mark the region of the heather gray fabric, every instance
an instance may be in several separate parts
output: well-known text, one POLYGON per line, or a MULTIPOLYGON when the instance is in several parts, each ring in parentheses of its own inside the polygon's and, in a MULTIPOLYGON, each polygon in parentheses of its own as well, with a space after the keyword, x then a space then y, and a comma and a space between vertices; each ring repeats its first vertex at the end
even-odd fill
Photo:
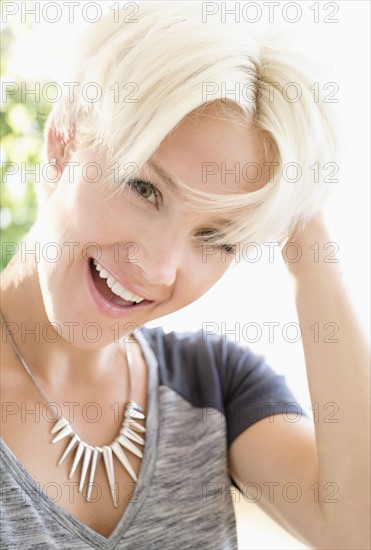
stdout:
POLYGON ((181 549, 216 550, 237 548, 236 528, 230 486, 233 481, 228 475, 227 454, 228 447, 243 430, 261 418, 280 412, 302 412, 283 377, 277 374, 257 355, 230 340, 224 342, 221 337, 209 335, 201 331, 181 333, 173 332, 166 334, 161 328, 151 329, 142 327, 136 334, 148 364, 148 405, 146 443, 137 488, 122 518, 109 538, 105 538, 80 522, 49 497, 36 483, 1 439, 1 549, 105 549, 168 550, 181 549))

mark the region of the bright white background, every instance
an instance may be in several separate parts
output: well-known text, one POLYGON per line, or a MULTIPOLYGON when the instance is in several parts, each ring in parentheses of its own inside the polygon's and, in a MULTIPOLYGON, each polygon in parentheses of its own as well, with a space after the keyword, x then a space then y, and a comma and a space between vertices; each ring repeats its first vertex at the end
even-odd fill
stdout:
MULTIPOLYGON (((333 70, 328 81, 335 81, 339 86, 339 103, 335 105, 340 123, 342 154, 337 160, 340 167, 339 182, 328 205, 327 212, 333 238, 340 248, 337 256, 344 265, 351 293, 367 334, 369 314, 369 254, 370 248, 369 207, 370 201, 369 144, 369 53, 370 49, 369 38, 370 5, 368 1, 354 1, 329 2, 338 8, 337 23, 324 23, 322 19, 333 10, 324 11, 325 2, 319 2, 320 22, 313 23, 314 12, 308 8, 316 2, 300 2, 303 17, 296 23, 285 22, 282 16, 282 9, 288 2, 280 2, 273 25, 287 29, 296 35, 294 42, 297 48, 309 54, 320 62, 326 62, 333 70)), ((162 325, 167 330, 197 330, 206 322, 213 322, 231 329, 252 321, 262 326, 262 338, 254 344, 241 340, 241 345, 249 345, 256 353, 263 354, 274 369, 284 374, 299 403, 308 410, 310 402, 301 343, 286 342, 282 335, 282 328, 285 323, 297 320, 290 284, 283 264, 276 253, 277 261, 273 264, 263 260, 256 263, 241 262, 234 268, 206 295, 194 304, 176 313, 148 324, 148 326, 162 325), (268 331, 261 323, 274 320, 280 323, 274 343, 268 342, 268 331)), ((61 62, 57 55, 65 50, 74 34, 85 23, 77 21, 72 25, 60 23, 52 24, 41 21, 28 32, 23 32, 15 46, 10 67, 10 73, 31 76, 34 80, 55 79, 61 62)), ((241 548, 305 548, 270 521, 255 505, 245 503, 237 508, 239 523, 239 542, 241 548), (248 511, 247 529, 242 529, 242 519, 248 511)), ((262 5, 263 19, 257 24, 269 27, 268 12, 262 5)), ((114 2, 100 2, 106 10, 114 2)), ((236 2, 228 2, 228 8, 232 9, 236 2)))

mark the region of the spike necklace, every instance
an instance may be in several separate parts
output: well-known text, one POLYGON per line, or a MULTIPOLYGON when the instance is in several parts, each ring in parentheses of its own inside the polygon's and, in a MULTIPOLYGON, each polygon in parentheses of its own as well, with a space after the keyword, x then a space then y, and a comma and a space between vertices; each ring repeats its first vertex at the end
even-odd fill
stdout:
MULTIPOLYGON (((74 431, 69 421, 64 417, 59 415, 50 432, 55 437, 51 440, 52 444, 68 437, 72 438, 57 463, 59 467, 74 450, 74 457, 70 472, 69 479, 73 477, 79 465, 82 464, 80 474, 78 491, 82 493, 86 481, 88 481, 87 488, 86 501, 90 501, 97 467, 102 455, 113 504, 116 509, 118 503, 113 458, 116 457, 134 481, 137 484, 137 477, 125 452, 125 448, 138 457, 143 459, 143 452, 134 445, 134 443, 144 446, 144 440, 137 432, 144 434, 145 428, 136 421, 144 418, 143 408, 131 399, 132 363, 131 351, 124 345, 129 375, 129 391, 130 398, 124 410, 124 419, 118 435, 112 443, 101 447, 90 445, 81 439, 74 431)), ((6 333, 13 348, 22 365, 47 403, 51 403, 17 347, 7 327, 7 324, 0 311, 0 316, 6 327, 6 333)))

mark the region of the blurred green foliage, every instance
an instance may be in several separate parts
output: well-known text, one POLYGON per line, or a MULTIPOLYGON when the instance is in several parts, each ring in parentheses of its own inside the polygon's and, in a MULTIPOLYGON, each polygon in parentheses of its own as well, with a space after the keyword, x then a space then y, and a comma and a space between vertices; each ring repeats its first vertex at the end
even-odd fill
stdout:
MULTIPOLYGON (((1 102, 0 124, 1 146, 1 217, 0 221, 1 233, 1 258, 0 269, 2 270, 10 259, 9 254, 4 254, 6 243, 19 243, 35 221, 37 210, 35 188, 41 176, 41 163, 38 175, 26 172, 35 168, 36 163, 40 163, 40 158, 42 147, 42 135, 44 123, 52 104, 44 100, 42 96, 27 94, 21 97, 21 85, 25 86, 27 90, 34 88, 35 83, 12 73, 11 64, 12 49, 20 32, 25 32, 25 25, 20 29, 15 22, 10 21, 3 29, 1 35, 2 54, 1 59, 1 78, 3 91, 7 88, 5 84, 10 82, 18 84, 18 91, 2 97, 1 102)), ((40 83, 41 89, 44 83, 40 83)))

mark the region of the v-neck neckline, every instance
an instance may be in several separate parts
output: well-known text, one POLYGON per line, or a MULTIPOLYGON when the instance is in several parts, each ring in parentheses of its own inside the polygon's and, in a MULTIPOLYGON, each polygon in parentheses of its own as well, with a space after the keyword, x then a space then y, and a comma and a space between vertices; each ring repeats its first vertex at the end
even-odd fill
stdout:
POLYGON ((0 436, 0 441, 5 461, 14 479, 33 501, 37 502, 47 513, 51 513, 56 522, 80 539, 96 549, 113 550, 119 542, 123 534, 127 531, 137 512, 141 508, 150 488, 157 454, 158 428, 159 413, 158 408, 158 382, 159 378, 158 369, 158 361, 148 341, 140 329, 132 335, 137 339, 146 362, 148 371, 147 390, 147 405, 146 436, 141 467, 139 471, 137 486, 122 516, 109 537, 105 537, 82 522, 52 499, 39 488, 35 490, 37 483, 16 457, 0 436))

